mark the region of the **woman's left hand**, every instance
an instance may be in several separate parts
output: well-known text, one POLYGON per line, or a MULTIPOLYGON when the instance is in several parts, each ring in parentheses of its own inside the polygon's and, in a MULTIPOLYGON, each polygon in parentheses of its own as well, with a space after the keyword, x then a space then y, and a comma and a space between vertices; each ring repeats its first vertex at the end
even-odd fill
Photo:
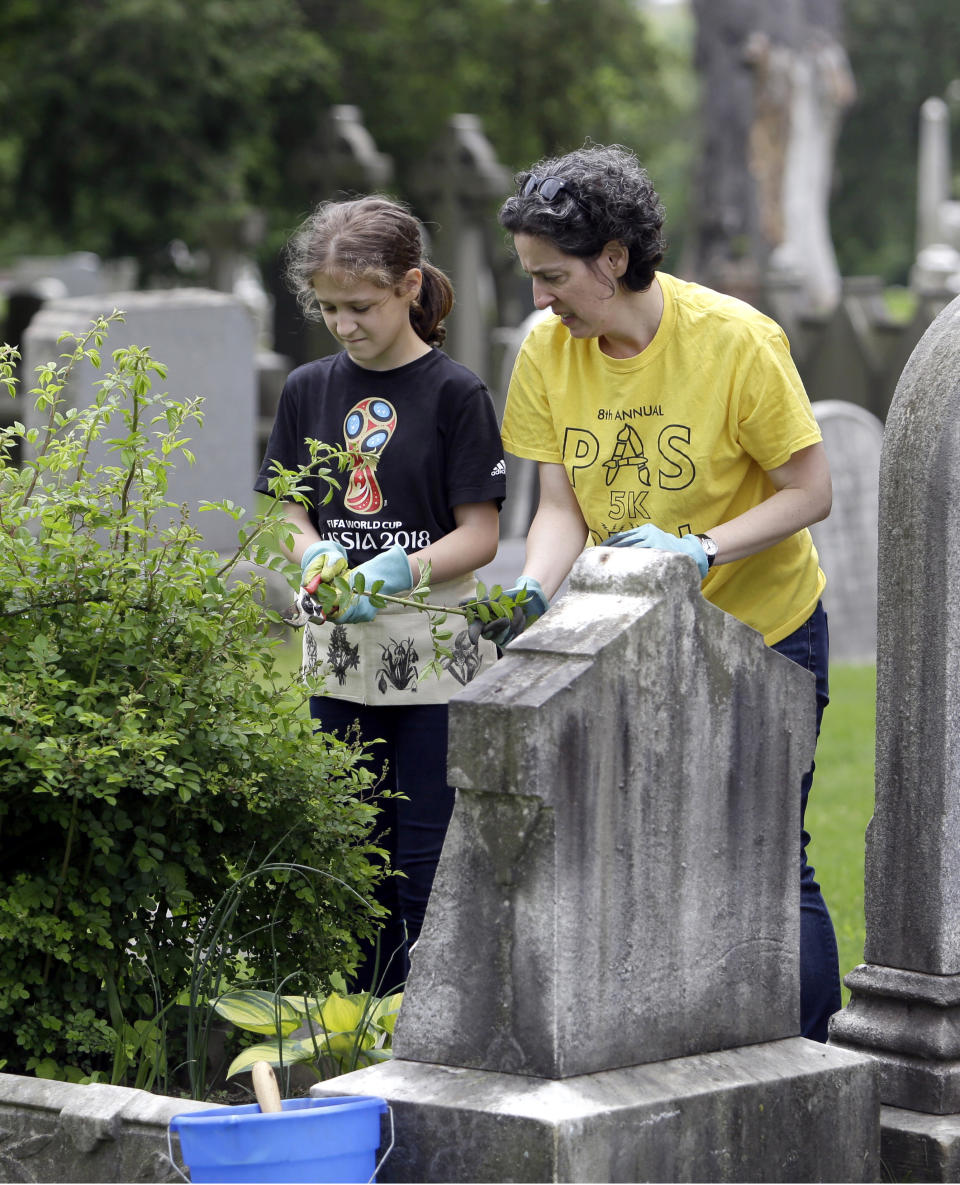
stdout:
POLYGON ((701 580, 706 577, 709 567, 706 553, 698 537, 692 534, 678 536, 664 531, 652 524, 644 525, 614 534, 602 542, 600 546, 623 547, 639 547, 685 553, 695 560, 699 569, 701 580))

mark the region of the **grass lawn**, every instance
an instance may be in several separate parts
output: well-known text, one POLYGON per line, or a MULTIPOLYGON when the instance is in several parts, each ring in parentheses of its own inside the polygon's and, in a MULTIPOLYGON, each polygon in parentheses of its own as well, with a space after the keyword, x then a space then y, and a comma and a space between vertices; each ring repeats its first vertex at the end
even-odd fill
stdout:
MULTIPOLYGON (((863 882, 865 829, 873 813, 874 793, 875 695, 875 666, 830 665, 831 702, 824 715, 817 752, 815 777, 807 812, 807 828, 812 837, 807 857, 814 866, 837 931, 841 976, 863 961, 864 931, 863 882)), ((843 996, 845 1005, 850 995, 844 987, 843 996)))

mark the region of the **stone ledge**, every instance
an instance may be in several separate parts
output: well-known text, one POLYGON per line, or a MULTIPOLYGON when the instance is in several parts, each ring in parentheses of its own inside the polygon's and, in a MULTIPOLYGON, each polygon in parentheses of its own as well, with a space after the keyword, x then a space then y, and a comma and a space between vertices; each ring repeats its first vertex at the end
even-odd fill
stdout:
MULTIPOLYGON (((879 1113, 874 1066, 870 1059, 797 1038, 564 1079, 547 1079, 398 1060, 356 1072, 312 1088, 313 1097, 362 1094, 384 1097, 393 1109, 397 1143, 377 1177, 380 1181, 408 1182, 590 1181, 623 1182, 695 1180, 724 1181, 873 1181, 879 1174, 879 1113)), ((386 1116, 382 1148, 389 1140, 389 1120, 386 1116)))
MULTIPOLYGON (((168 1126, 176 1114, 209 1109, 216 1105, 154 1094, 141 1090, 106 1084, 81 1085, 0 1073, 0 1181, 141 1182, 162 1182, 182 1180, 168 1158, 168 1126)), ((174 1135, 172 1145, 175 1156, 180 1145, 174 1135)))
POLYGON ((848 1036, 847 1030, 831 1025, 829 1044, 831 1048, 843 1049, 872 1059, 876 1064, 881 1101, 890 1105, 924 1112, 934 1117, 960 1113, 960 1059, 934 1060, 881 1048, 873 1044, 861 1043, 848 1036))

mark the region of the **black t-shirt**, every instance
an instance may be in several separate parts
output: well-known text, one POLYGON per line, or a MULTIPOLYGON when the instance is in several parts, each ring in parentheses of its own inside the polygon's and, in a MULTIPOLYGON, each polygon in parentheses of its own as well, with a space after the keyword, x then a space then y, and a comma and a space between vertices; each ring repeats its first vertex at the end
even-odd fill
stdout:
POLYGON ((499 507, 505 495, 505 469, 501 441, 492 400, 481 379, 436 348, 411 363, 383 372, 360 367, 344 352, 303 365, 288 375, 255 489, 266 494, 273 461, 291 470, 309 464, 308 438, 345 449, 355 457, 352 469, 336 474, 340 487, 325 506, 319 504, 327 485, 313 478, 309 518, 322 537, 338 540, 347 551, 351 567, 396 544, 411 553, 455 530, 454 506, 494 499, 499 507))

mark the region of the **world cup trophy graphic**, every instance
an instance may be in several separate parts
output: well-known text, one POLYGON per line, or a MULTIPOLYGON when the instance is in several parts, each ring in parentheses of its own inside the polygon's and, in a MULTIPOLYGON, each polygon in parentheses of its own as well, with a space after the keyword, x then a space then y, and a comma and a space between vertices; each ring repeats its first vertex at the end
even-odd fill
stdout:
POLYGON ((376 515, 384 505, 384 497, 376 477, 376 467, 382 452, 393 433, 397 422, 396 410, 388 401, 377 398, 360 400, 347 414, 344 421, 344 437, 347 451, 351 458, 352 467, 344 500, 345 507, 359 514, 376 515))

